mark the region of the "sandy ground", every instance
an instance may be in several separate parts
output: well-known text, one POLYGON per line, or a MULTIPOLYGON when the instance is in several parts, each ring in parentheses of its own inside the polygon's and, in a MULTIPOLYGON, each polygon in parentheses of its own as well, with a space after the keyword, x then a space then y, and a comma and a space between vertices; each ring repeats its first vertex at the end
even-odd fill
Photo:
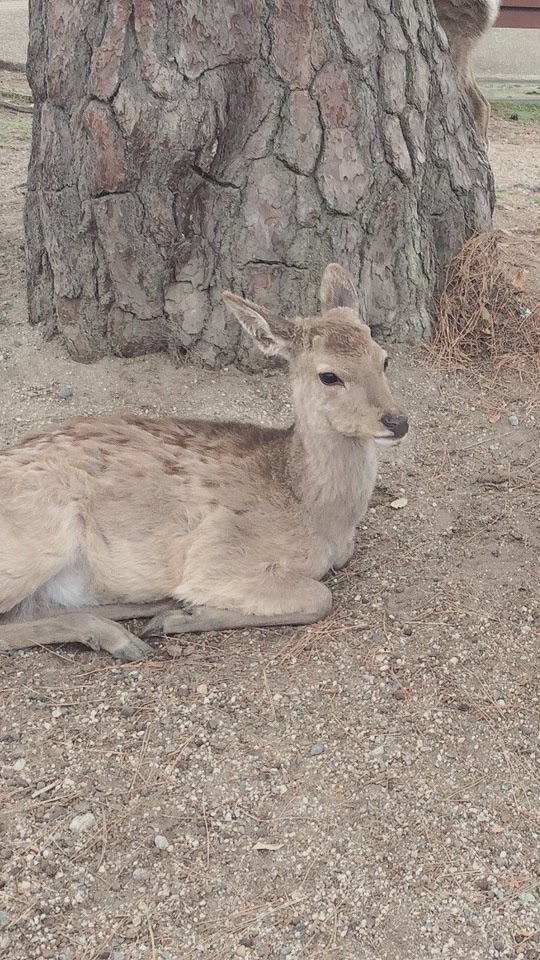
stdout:
MULTIPOLYGON (((156 657, 129 667, 78 648, 34 651, 0 659, 0 952, 11 960, 155 960, 291 958, 350 960, 483 960, 488 957, 540 958, 540 817, 538 651, 540 632, 539 405, 533 389, 519 382, 496 386, 487 378, 436 371, 423 351, 396 351, 392 357, 392 381, 412 415, 411 441, 383 460, 373 505, 359 531, 356 558, 331 581, 336 607, 327 621, 309 628, 208 635, 158 647, 156 657), (390 506, 397 496, 408 500, 401 511, 390 506)), ((218 375, 174 367, 163 357, 75 365, 56 342, 45 343, 26 321, 21 217, 29 140, 28 117, 0 113, 0 440, 9 444, 31 426, 81 413, 117 410, 242 417, 280 423, 291 415, 284 376, 250 377, 231 370, 218 375), (56 393, 68 385, 74 396, 64 401, 56 393)), ((492 126, 492 153, 508 256, 538 284, 537 250, 540 233, 540 126, 498 121, 492 126)))

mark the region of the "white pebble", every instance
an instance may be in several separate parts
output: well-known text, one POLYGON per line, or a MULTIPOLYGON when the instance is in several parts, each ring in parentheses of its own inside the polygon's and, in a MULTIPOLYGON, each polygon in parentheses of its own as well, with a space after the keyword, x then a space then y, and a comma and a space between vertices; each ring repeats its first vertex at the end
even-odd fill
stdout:
POLYGON ((90 812, 78 815, 73 818, 69 825, 69 829, 73 832, 77 833, 86 832, 94 826, 96 822, 96 817, 90 812))

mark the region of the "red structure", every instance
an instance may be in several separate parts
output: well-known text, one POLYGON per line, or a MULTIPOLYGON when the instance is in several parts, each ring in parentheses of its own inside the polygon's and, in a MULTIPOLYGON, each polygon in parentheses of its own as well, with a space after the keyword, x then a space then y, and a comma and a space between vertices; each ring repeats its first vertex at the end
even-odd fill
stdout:
POLYGON ((519 28, 533 28, 540 29, 540 0, 505 0, 501 5, 499 16, 494 26, 496 27, 519 28))

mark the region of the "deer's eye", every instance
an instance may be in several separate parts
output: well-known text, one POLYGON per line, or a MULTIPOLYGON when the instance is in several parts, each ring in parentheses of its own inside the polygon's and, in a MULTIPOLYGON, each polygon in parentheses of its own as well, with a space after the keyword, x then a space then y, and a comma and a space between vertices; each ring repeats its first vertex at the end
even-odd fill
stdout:
POLYGON ((389 364, 389 359, 387 356, 384 361, 384 371, 386 372, 387 369, 389 364))
POLYGON ((343 382, 337 375, 331 372, 324 372, 319 374, 319 378, 323 384, 328 385, 342 384, 343 382))

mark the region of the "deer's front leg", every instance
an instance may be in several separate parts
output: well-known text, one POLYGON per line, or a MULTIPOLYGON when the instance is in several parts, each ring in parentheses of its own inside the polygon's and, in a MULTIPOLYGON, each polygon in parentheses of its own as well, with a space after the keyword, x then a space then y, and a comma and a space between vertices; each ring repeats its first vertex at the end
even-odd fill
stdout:
POLYGON ((317 581, 291 574, 285 584, 281 578, 278 583, 265 584, 267 592, 266 596, 257 595, 257 612, 200 605, 186 608, 182 611, 174 610, 157 616, 148 624, 141 636, 145 638, 154 636, 173 635, 195 632, 209 632, 222 630, 277 626, 282 625, 300 625, 309 624, 322 618, 330 612, 332 601, 331 592, 325 585, 317 581))
MULTIPOLYGON (((325 616, 331 609, 332 597, 329 589, 317 579, 309 555, 317 552, 310 543, 306 544, 304 529, 282 514, 235 513, 225 509, 202 523, 186 557, 181 580, 173 594, 187 605, 183 611, 174 611, 155 617, 143 632, 142 637, 267 626, 309 624, 325 616)), ((328 568, 323 564, 320 571, 321 575, 328 568)))

